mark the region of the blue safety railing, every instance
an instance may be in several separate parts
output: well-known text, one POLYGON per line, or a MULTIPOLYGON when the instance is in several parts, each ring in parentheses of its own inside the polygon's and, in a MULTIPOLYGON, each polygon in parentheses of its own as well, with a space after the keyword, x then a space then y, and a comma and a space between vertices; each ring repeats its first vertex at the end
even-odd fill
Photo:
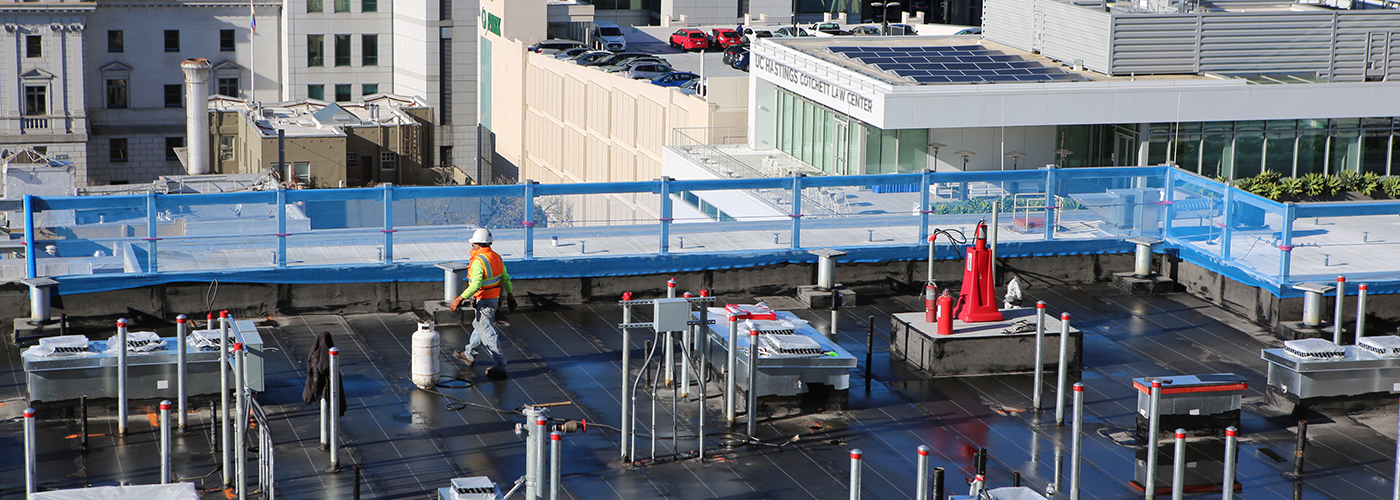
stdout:
POLYGON ((538 277, 592 274, 622 274, 803 261, 809 248, 846 248, 854 260, 919 259, 933 227, 969 230, 999 203, 999 256, 1127 252, 1129 237, 1161 238, 1187 260, 1279 294, 1287 294, 1291 284, 1343 273, 1363 279, 1400 279, 1400 263, 1362 256, 1400 238, 1369 218, 1400 215, 1400 202, 1289 204, 1273 202, 1199 176, 1162 166, 836 176, 561 184, 291 190, 206 194, 65 197, 25 196, 24 205, 25 248, 24 276, 57 276, 65 293, 131 287, 160 282, 218 280, 271 282, 433 280, 432 263, 465 259, 470 230, 486 226, 495 232, 497 250, 514 263, 512 274, 538 277))

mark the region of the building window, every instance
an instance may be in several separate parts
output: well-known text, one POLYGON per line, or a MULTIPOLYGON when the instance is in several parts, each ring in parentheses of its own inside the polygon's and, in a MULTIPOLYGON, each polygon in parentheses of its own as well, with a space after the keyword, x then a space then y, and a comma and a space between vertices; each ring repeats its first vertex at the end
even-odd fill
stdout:
POLYGON ((383 152, 381 155, 381 169, 387 171, 396 170, 398 154, 394 152, 383 152))
POLYGON ((239 96, 239 78, 235 77, 230 78, 217 78, 217 88, 218 94, 234 97, 239 96))
POLYGON ((324 66, 324 35, 317 34, 307 35, 307 47, 308 67, 319 67, 324 66))
POLYGON ((41 116, 47 114, 47 87, 43 86, 25 86, 25 114, 31 116, 41 116))
POLYGON ((361 0, 361 8, 362 12, 377 12, 377 0, 361 0))
POLYGON ((128 161, 128 140, 125 138, 109 139, 109 160, 113 162, 124 162, 128 161))
POLYGON ((362 84, 362 96, 367 96, 379 93, 378 84, 362 84))
POLYGON ((298 184, 309 185, 311 180, 309 168, 309 162, 293 162, 288 168, 286 172, 286 179, 291 180, 298 184))
POLYGON ((224 161, 232 160, 235 158, 234 151, 234 136, 219 136, 219 160, 224 161))
POLYGON ((111 53, 120 53, 124 52, 124 32, 121 30, 109 30, 107 33, 107 51, 111 53))
POLYGON ((346 34, 344 35, 334 35, 335 66, 351 66, 351 35, 346 34))
POLYGON ((31 58, 37 58, 42 57, 42 37, 39 35, 28 35, 25 37, 26 57, 31 58))
POLYGON ((106 81, 106 100, 107 108, 112 109, 120 109, 128 107, 128 92, 126 79, 110 79, 106 81))
POLYGON ((231 52, 235 51, 235 30, 229 29, 220 30, 220 51, 225 52, 231 52))
POLYGON ((182 85, 178 84, 168 84, 164 86, 164 106, 167 108, 178 108, 183 107, 183 100, 182 85))
POLYGON ((349 84, 336 84, 334 88, 335 92, 335 101, 340 102, 346 102, 352 100, 352 86, 349 84))
POLYGON ((180 148, 184 147, 184 137, 165 137, 165 143, 166 161, 177 161, 178 157, 176 153, 176 148, 180 148))
POLYGON ((164 30, 164 46, 165 52, 180 52, 180 37, 179 30, 164 30))
POLYGON ((353 153, 347 153, 346 158, 346 165, 347 169, 353 169, 358 167, 358 160, 359 154, 351 152, 353 153))
POLYGON ((324 11, 323 0, 307 0, 307 13, 323 13, 324 11))
POLYGON ((362 66, 378 66, 378 39, 377 35, 362 35, 362 66))
POLYGON ((350 12, 350 0, 334 0, 333 4, 334 12, 339 13, 350 12))
POLYGON ((307 97, 312 99, 325 100, 325 90, 323 84, 313 84, 307 86, 307 97))
POLYGON ((453 162, 453 146, 441 146, 439 153, 439 161, 440 165, 449 167, 454 165, 453 162))

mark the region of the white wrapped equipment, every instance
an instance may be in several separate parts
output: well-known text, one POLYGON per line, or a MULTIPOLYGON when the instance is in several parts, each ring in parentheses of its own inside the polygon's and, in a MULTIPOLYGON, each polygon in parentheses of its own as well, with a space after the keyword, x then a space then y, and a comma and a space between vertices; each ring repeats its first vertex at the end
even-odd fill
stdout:
POLYGON ((1305 359, 1340 359, 1345 357, 1345 349, 1328 340, 1315 338, 1311 339, 1284 341, 1284 349, 1288 354, 1305 359))
POLYGON ((194 484, 189 482, 181 482, 171 484, 147 485, 108 486, 39 492, 29 495, 32 500, 186 500, 196 500, 200 498, 194 484))
POLYGON ((1357 341, 1357 347, 1381 357, 1390 358, 1400 357, 1400 336, 1389 335, 1385 336, 1363 337, 1357 341))
POLYGON ((26 353, 44 357, 55 356, 85 354, 91 352, 89 348, 89 339, 82 335, 67 335, 41 338, 39 344, 28 349, 26 353))
POLYGON ((211 351, 218 350, 220 345, 220 330, 196 330, 189 333, 186 341, 188 346, 200 351, 211 351))
MULTIPOLYGON (((165 349, 163 340, 154 332, 127 332, 127 346, 128 352, 148 352, 165 349)), ((116 334, 107 340, 107 352, 115 352, 120 339, 116 334)))

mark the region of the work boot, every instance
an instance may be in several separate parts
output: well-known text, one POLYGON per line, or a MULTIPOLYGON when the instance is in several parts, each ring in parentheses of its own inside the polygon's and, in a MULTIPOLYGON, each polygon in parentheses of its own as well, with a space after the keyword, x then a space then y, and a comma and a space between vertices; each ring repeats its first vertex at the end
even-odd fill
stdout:
POLYGON ((453 353, 454 357, 470 366, 474 366, 474 359, 472 355, 461 350, 454 350, 453 353))
POLYGON ((492 367, 485 372, 486 376, 495 380, 505 380, 509 377, 505 369, 501 367, 492 367))

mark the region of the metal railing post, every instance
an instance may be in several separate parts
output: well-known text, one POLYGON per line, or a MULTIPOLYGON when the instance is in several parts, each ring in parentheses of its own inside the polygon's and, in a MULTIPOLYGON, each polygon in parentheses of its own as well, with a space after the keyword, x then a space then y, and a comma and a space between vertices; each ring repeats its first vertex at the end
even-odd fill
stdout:
POLYGON ((860 500, 862 488, 862 462, 863 452, 859 449, 852 449, 850 452, 850 487, 849 496, 850 500, 860 500))
POLYGON ((287 263, 287 227, 286 212, 287 206, 286 189, 279 187, 276 194, 277 216, 278 230, 277 228, 278 247, 276 265, 280 268, 286 267, 287 263))
POLYGON ((929 500, 930 486, 929 454, 931 449, 926 445, 920 445, 917 449, 917 465, 916 500, 929 500))
POLYGON ((1043 354, 1045 327, 1046 304, 1044 300, 1036 302, 1036 310, 1035 363, 1033 385, 1033 401, 1032 410, 1039 413, 1042 409, 1042 399, 1044 380, 1044 365, 1043 354))
POLYGON ((171 402, 168 400, 164 400, 159 404, 160 414, 160 438, 161 484, 167 484, 171 482, 171 445, 169 420, 171 407, 171 402))
POLYGON ((1285 202, 1285 211, 1282 223, 1281 234, 1279 249, 1281 251, 1280 258, 1280 281, 1285 284, 1289 282, 1291 259, 1291 252, 1294 248, 1292 242, 1293 224, 1296 218, 1296 205, 1292 202, 1285 202))
POLYGON ((176 341, 177 375, 177 407, 178 429, 181 433, 185 432, 187 425, 187 391, 186 386, 187 364, 187 352, 188 318, 182 314, 177 316, 177 337, 176 341))
POLYGON ((1222 226, 1220 249, 1221 257, 1226 261, 1230 260, 1231 248, 1232 218, 1234 214, 1233 202, 1235 188, 1228 184, 1225 186, 1224 201, 1224 207, 1222 214, 1224 220, 1222 226))
POLYGON ((672 202, 670 194, 671 190, 671 178, 667 176, 663 176, 659 178, 660 208, 660 215, 659 219, 660 225, 660 239, 659 254, 664 255, 669 254, 669 246, 670 226, 673 219, 672 208, 672 202))
MULTIPOLYGON (((629 443, 632 432, 632 419, 630 404, 631 395, 630 372, 630 356, 631 352, 630 337, 630 328, 624 326, 622 330, 621 403, 622 410, 621 421, 621 458, 624 462, 631 461, 633 454, 629 447, 629 443)), ((623 325, 631 324, 632 319, 631 304, 623 304, 623 325)), ((623 295, 623 301, 630 300, 630 292, 623 295)))
POLYGON ((1066 390, 1068 367, 1068 344, 1070 315, 1067 311, 1061 314, 1061 328, 1059 342, 1058 374, 1056 402, 1056 425, 1063 425, 1064 421, 1064 408, 1066 396, 1066 390))
POLYGON ((1057 167, 1046 167, 1046 183, 1044 209, 1045 224, 1044 233, 1044 240, 1049 241, 1054 239, 1055 223, 1055 211, 1059 208, 1055 206, 1057 194, 1057 167))
POLYGON ((384 216, 382 234, 383 232, 383 264, 393 264, 393 234, 395 231, 393 221, 393 210, 394 186, 390 185, 385 185, 383 189, 383 212, 384 216))
POLYGON ((1172 495, 1172 500, 1183 500, 1184 496, 1185 449, 1185 429, 1178 428, 1175 432, 1175 449, 1173 466, 1172 495))
POLYGON ((530 179, 526 179, 522 181, 523 186, 524 206, 524 215, 522 223, 524 227, 524 259, 534 259, 534 227, 536 223, 534 219, 534 193, 537 182, 530 179))
POLYGON ((247 482, 246 477, 247 447, 246 434, 248 418, 248 406, 246 400, 244 371, 246 354, 243 342, 237 342, 234 347, 233 356, 234 362, 236 411, 233 419, 235 426, 235 442, 237 449, 235 454, 236 462, 236 490, 240 500, 246 499, 247 482))
POLYGON ((1081 382, 1073 385, 1074 397, 1073 424, 1072 436, 1070 478, 1070 500, 1079 500, 1080 492, 1082 437, 1084 386, 1081 382))
POLYGON ((118 369, 118 436, 127 436, 128 427, 128 398, 127 389, 128 373, 127 346, 128 338, 127 323, 125 319, 119 319, 117 324, 118 336, 117 334, 118 369))
POLYGON ((1333 324, 1333 344, 1342 345, 1343 321, 1346 290, 1345 276, 1339 275, 1336 280, 1336 287, 1334 319, 1333 324))
POLYGON ((1356 319, 1355 338, 1358 342, 1364 336, 1367 301, 1368 285, 1364 283, 1358 285, 1358 298, 1356 319))
POLYGON ((1144 486, 1146 500, 1151 500, 1155 497, 1156 487, 1156 479, 1158 452, 1158 444, 1160 399, 1162 386, 1161 380, 1155 380, 1150 381, 1149 427, 1147 439, 1147 449, 1146 472, 1144 486))
POLYGON ((23 410, 24 424, 24 436, 25 470, 26 496, 34 494, 37 490, 37 480, 36 476, 37 468, 36 430, 35 417, 35 409, 31 407, 23 410))
POLYGON ((755 328, 750 330, 749 341, 748 386, 746 408, 746 435, 752 438, 756 433, 757 415, 757 372, 759 331, 755 328))
POLYGON ((1234 487, 1236 475, 1236 465, 1238 449, 1237 438, 1238 430, 1232 426, 1226 428, 1225 452, 1224 461, 1224 472, 1222 482, 1222 500, 1232 500, 1234 492, 1234 487))
POLYGON ((149 243, 148 254, 149 269, 147 271, 153 273, 159 272, 158 259, 158 220, 157 195, 153 192, 147 194, 146 198, 147 216, 147 237, 143 239, 149 243))
POLYGON ((551 446, 550 461, 549 496, 549 500, 558 500, 561 487, 562 433, 556 430, 550 433, 551 446))
POLYGON ((28 278, 34 278, 38 277, 37 270, 37 252, 35 240, 36 227, 34 221, 34 195, 24 195, 23 200, 25 233, 24 238, 26 261, 26 273, 28 278))
POLYGON ((226 487, 231 485, 233 481, 231 464, 232 460, 230 418, 228 393, 229 387, 229 355, 230 351, 229 338, 229 322, 228 311, 220 311, 219 315, 220 347, 219 365, 220 371, 220 417, 221 443, 223 447, 221 457, 221 472, 223 483, 226 487))
POLYGON ((339 367, 339 355, 340 351, 338 347, 333 347, 329 349, 330 363, 330 385, 329 389, 330 397, 328 413, 329 417, 329 446, 331 472, 339 472, 339 406, 341 395, 339 389, 340 378, 339 367))
POLYGON ((792 179, 792 199, 791 203, 792 209, 790 216, 792 220, 790 244, 790 248, 795 249, 801 248, 800 238, 801 228, 801 218, 803 217, 801 204, 802 200, 802 187, 804 175, 799 173, 794 175, 792 179))
POLYGON ((1169 166, 1162 166, 1164 179, 1163 194, 1163 198, 1160 204, 1161 208, 1162 239, 1165 240, 1171 231, 1172 225, 1172 213, 1174 190, 1174 185, 1176 173, 1175 167, 1169 166))
POLYGON ((729 326, 727 344, 727 358, 725 367, 726 375, 725 412, 727 421, 730 426, 734 426, 736 419, 736 398, 737 382, 736 378, 738 319, 737 314, 729 313, 729 326))
POLYGON ((920 200, 919 210, 920 214, 919 242, 928 241, 929 229, 929 223, 931 210, 930 205, 930 198, 931 172, 926 169, 921 173, 920 180, 920 200))

